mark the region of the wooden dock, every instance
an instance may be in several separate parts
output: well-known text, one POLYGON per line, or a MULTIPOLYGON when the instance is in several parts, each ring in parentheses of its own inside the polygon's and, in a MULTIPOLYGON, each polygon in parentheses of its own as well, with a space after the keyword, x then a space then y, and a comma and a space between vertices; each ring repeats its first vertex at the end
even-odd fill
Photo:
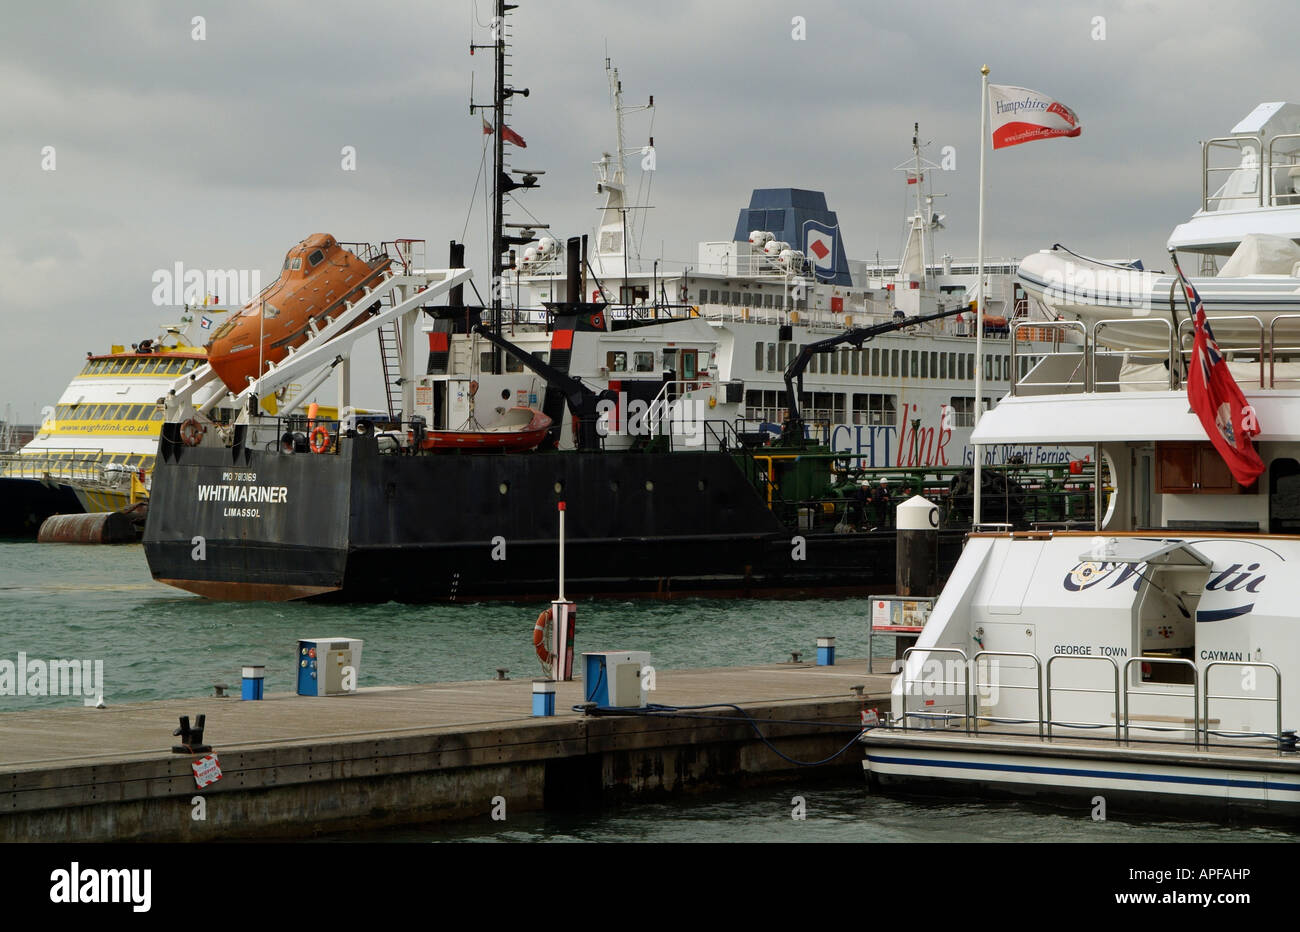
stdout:
POLYGON ((533 718, 530 679, 364 688, 349 696, 315 698, 276 693, 257 703, 228 697, 170 700, 96 709, 75 707, 0 713, 0 841, 202 840, 247 837, 292 837, 390 825, 488 817, 504 803, 506 811, 583 807, 785 779, 861 773, 863 754, 854 746, 830 763, 812 769, 787 762, 760 738, 758 732, 784 754, 799 761, 821 761, 849 743, 863 708, 888 709, 888 675, 867 675, 865 659, 822 668, 806 662, 732 668, 658 671, 651 703, 676 707, 734 703, 756 722, 725 706, 661 715, 589 715, 571 710, 583 700, 581 682, 557 684, 555 717, 533 718), (218 756, 223 777, 202 790, 196 789, 192 755, 171 753, 178 716, 206 714, 205 740, 218 756))

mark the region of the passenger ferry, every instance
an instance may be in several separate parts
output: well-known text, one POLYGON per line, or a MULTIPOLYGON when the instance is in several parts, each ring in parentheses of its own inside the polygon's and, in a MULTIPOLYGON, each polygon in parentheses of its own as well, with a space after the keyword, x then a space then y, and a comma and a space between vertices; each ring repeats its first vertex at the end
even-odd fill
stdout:
POLYGON ((177 324, 166 326, 158 336, 130 346, 115 345, 105 354, 88 353, 78 374, 71 381, 54 406, 47 407, 34 437, 0 467, 3 509, 0 513, 0 532, 8 536, 34 536, 44 518, 54 513, 115 511, 148 496, 163 412, 159 402, 172 382, 205 362, 206 354, 197 341, 218 324, 230 308, 210 305, 187 307, 177 324))

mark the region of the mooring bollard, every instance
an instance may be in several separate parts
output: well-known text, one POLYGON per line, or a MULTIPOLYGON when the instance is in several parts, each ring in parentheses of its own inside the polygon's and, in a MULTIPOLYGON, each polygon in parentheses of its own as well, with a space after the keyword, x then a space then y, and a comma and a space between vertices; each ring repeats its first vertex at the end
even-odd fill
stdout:
POLYGON ((265 667, 261 665, 243 666, 242 671, 241 700, 262 700, 264 696, 264 683, 265 667))
POLYGON ((835 637, 831 636, 823 636, 817 638, 817 654, 816 665, 821 666, 829 666, 835 664, 835 637))
POLYGON ((548 679, 534 679, 532 685, 532 716, 537 717, 544 717, 555 716, 555 681, 548 679))

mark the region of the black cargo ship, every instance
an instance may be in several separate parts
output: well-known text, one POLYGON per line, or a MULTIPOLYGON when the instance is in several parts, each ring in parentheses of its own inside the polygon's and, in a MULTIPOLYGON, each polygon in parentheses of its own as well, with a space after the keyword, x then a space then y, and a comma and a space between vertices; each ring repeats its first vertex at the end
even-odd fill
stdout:
MULTIPOLYGON (((895 537, 890 531, 849 534, 797 532, 786 529, 745 474, 746 456, 722 451, 645 453, 562 452, 489 455, 392 455, 381 453, 373 436, 343 438, 335 455, 292 454, 214 447, 190 448, 164 438, 145 541, 151 571, 157 580, 213 598, 278 600, 317 597, 350 600, 440 601, 553 597, 557 563, 557 501, 566 501, 566 573, 569 591, 580 595, 803 594, 893 591, 895 537)), ((949 530, 941 542, 940 562, 946 568, 956 562, 963 533, 949 530)))
MULTIPOLYGON (((237 399, 248 414, 216 430, 183 389, 174 389, 160 441, 144 547, 154 579, 212 598, 437 601, 550 598, 556 590, 558 502, 566 502, 566 586, 574 595, 843 594, 894 591, 896 541, 892 530, 874 530, 854 502, 858 479, 847 460, 809 442, 797 417, 776 446, 735 419, 743 408, 743 384, 720 384, 704 362, 719 350, 718 337, 686 307, 655 303, 652 315, 613 320, 604 303, 584 303, 589 269, 584 246, 569 242, 565 302, 551 303, 544 328, 519 337, 531 350, 504 339, 500 293, 480 308, 466 307, 459 288, 451 289, 447 306, 414 308, 430 337, 426 375, 389 379, 389 416, 382 423, 342 414, 337 421, 266 417, 255 393, 277 390, 274 369, 237 399), (434 452, 421 442, 425 431, 456 431, 465 410, 453 406, 468 393, 488 405, 528 395, 526 378, 545 385, 537 405, 553 423, 544 441, 528 452, 434 452), (611 403, 620 424, 628 401, 654 403, 686 398, 712 412, 701 443, 681 444, 667 431, 617 441, 605 437, 611 403), (634 338, 657 365, 614 381, 605 360, 623 349, 634 338)), ((506 168, 500 131, 495 134, 492 276, 499 281, 509 247, 531 240, 506 234, 502 200, 512 189, 536 187, 536 175, 506 168)), ((504 38, 495 39, 497 75, 492 127, 505 127, 504 38)), ((942 576, 956 563, 965 529, 940 531, 938 563, 942 576)), ((414 334, 413 320, 386 316, 375 301, 373 325, 414 334)), ((310 349, 285 361, 305 365, 310 349)))

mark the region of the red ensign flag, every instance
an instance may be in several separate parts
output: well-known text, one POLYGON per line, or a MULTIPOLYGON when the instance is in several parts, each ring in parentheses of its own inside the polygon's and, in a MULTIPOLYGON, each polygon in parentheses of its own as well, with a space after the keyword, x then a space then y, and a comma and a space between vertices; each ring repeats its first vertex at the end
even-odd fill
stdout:
POLYGON ((1266 469, 1250 439, 1261 432, 1253 409, 1247 402, 1218 347, 1199 295, 1183 275, 1175 258, 1174 266, 1183 288, 1195 323, 1195 334, 1187 384, 1188 399, 1213 445, 1223 458, 1238 483, 1244 486, 1251 486, 1266 469))

